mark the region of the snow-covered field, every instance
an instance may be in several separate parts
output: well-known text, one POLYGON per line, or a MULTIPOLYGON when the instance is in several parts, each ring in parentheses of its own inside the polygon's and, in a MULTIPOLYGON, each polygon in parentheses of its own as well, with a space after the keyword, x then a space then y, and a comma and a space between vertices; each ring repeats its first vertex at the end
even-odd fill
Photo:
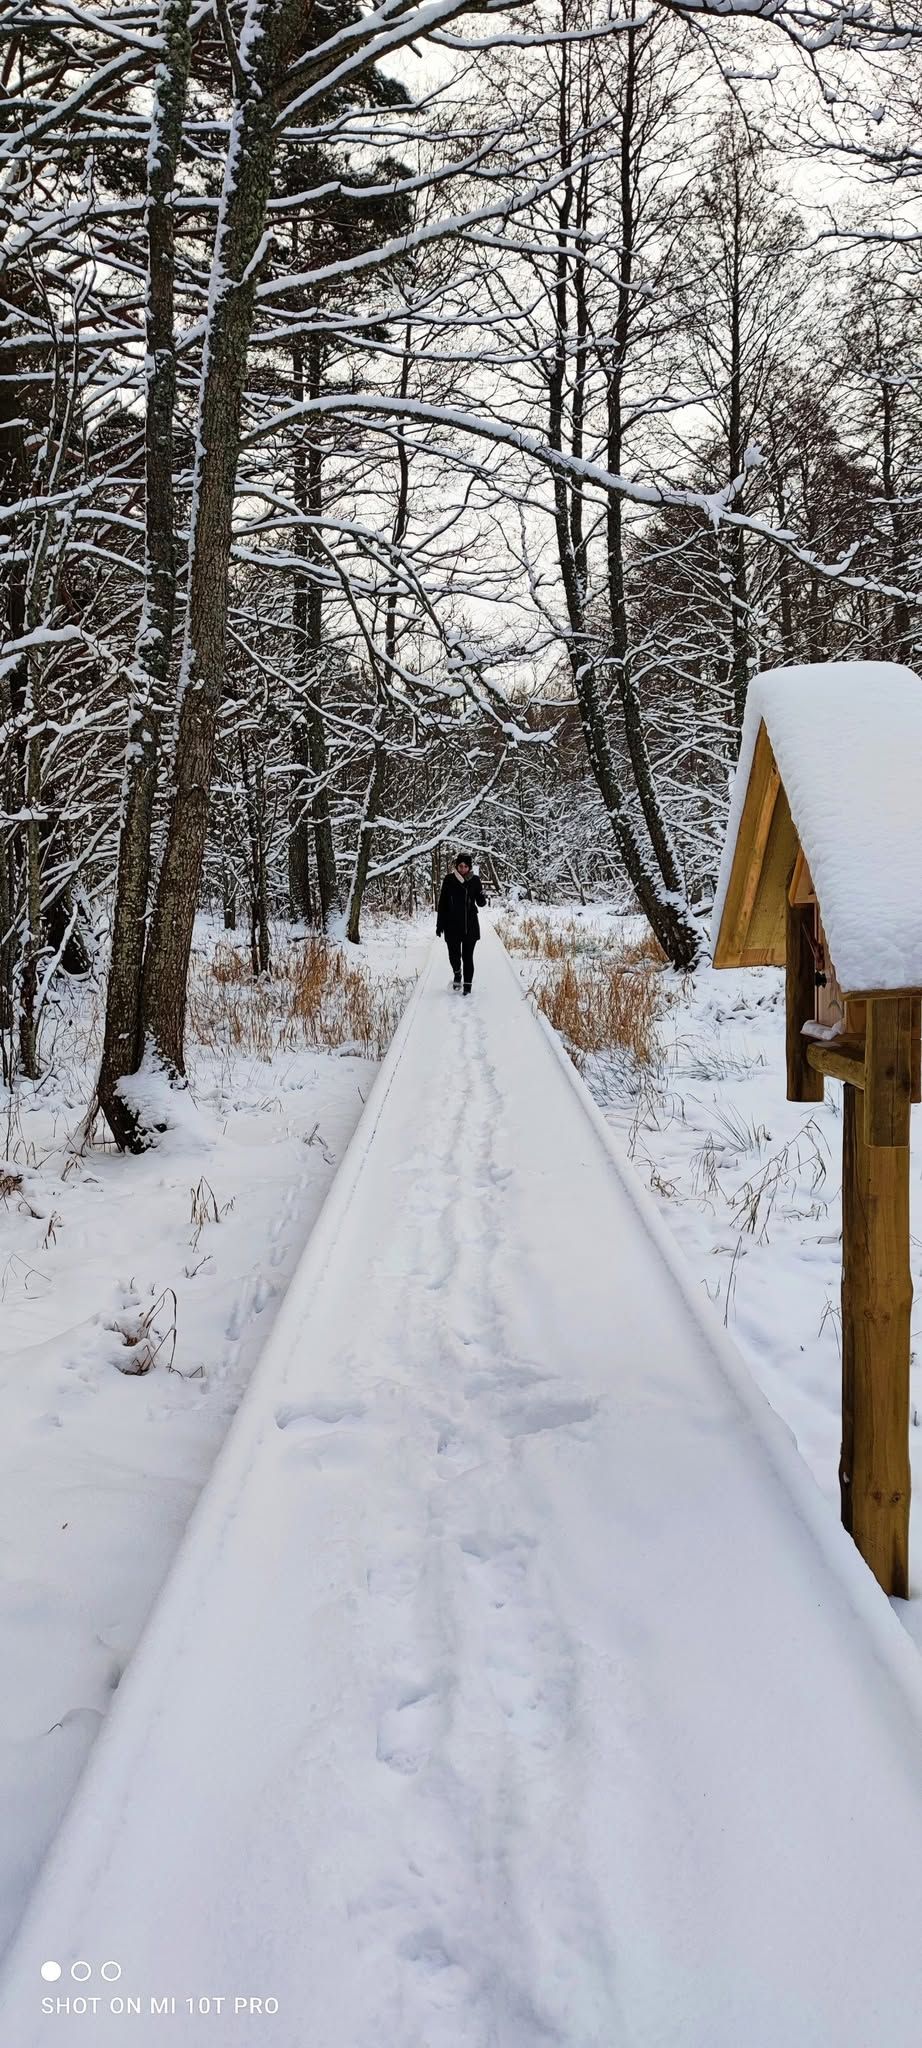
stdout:
MULTIPOLYGON (((377 1063, 352 1045, 313 1051, 289 1030, 272 1060, 236 1048, 238 992, 213 1009, 207 971, 200 980, 198 1010, 211 1042, 191 1046, 192 1100, 179 1101, 176 1126, 156 1150, 135 1160, 99 1144, 80 1153, 69 1146, 90 1097, 98 1047, 98 1002, 81 992, 48 1026, 49 1077, 38 1086, 20 1085, 0 1133, 0 1653, 4 1677, 0 1707, 0 1948, 16 1922, 40 1857, 55 1829, 277 1312, 286 1286, 369 1092, 377 1063)), ((425 952, 428 935, 392 921, 369 926, 362 962, 397 1016, 425 952)), ((202 922, 196 939, 201 967, 226 936, 202 922)), ((273 1011, 271 994, 255 1038, 266 1053, 273 1011)))
MULTIPOLYGON (((581 1064, 585 1081, 649 1188, 702 1289, 707 1292, 775 1410, 786 1420, 812 1473, 837 1516, 841 1399, 840 1306, 841 1086, 829 1081, 821 1105, 789 1104, 785 1098, 785 1029, 783 974, 771 968, 723 973, 705 968, 685 983, 666 973, 669 1000, 658 1028, 658 1054, 647 1069, 618 1057, 588 1056, 581 1064)), ((917 1527, 922 1513, 922 1359, 917 1334, 922 1326, 922 1106, 913 1112, 912 1172, 914 1317, 912 1444, 917 1527)), ((605 946, 638 936, 637 920, 620 920, 605 909, 571 905, 535 913, 558 930, 579 929, 605 946)), ((893 1605, 911 1633, 922 1645, 922 1542, 917 1539, 914 1597, 893 1605)), ((523 981, 533 982, 538 963, 532 956, 516 954, 523 981)))
MULTIPOLYGON (((533 1740, 542 1773, 557 1745, 564 1792, 575 1754, 575 1725, 553 1720, 568 1683, 541 1664, 552 1621, 534 1608, 544 1583, 529 1560, 575 1527, 572 1493, 542 1520, 527 1489, 510 1504, 508 1486, 519 1483, 523 1450, 547 1457, 560 1444, 564 1471, 582 1445, 599 1456, 595 1523, 587 1500, 582 1560, 552 1626, 571 1630, 597 1556, 635 1540, 631 1515, 605 1476, 621 1458, 621 1426, 655 1412, 664 1373, 673 1392, 660 1404, 665 1434, 685 1426, 681 1360, 670 1358, 665 1324, 645 1361, 631 1318, 652 1329, 660 1311, 632 1276, 608 1317, 600 1300, 582 1335, 574 1334, 573 1272, 584 1262, 586 1299, 613 1284, 600 1248, 563 1246, 577 1228, 560 1185, 561 1159, 576 1186, 589 1168, 585 1138, 554 1098, 536 1043, 524 1036, 485 947, 473 1005, 460 1004, 433 974, 435 1014, 417 1041, 426 1048, 428 1102, 451 1103, 435 1161, 435 1119, 405 1087, 401 1120, 391 1113, 392 1197, 371 1204, 380 1243, 368 1245, 368 1289, 383 1288, 393 1313, 390 1365, 379 1370, 377 1312, 356 1297, 357 1331, 339 1354, 341 1287, 323 1341, 335 1412, 324 1400, 293 1413, 292 1460, 304 1435, 311 1472, 339 1471, 336 1457, 344 1429, 342 1530, 326 1530, 321 1503, 287 1497, 303 1565, 288 1591, 297 1603, 315 1603, 295 1624, 280 1613, 278 1654, 296 1657, 298 1684, 329 1691, 329 1716, 317 1709, 318 1742, 335 1736, 344 1671, 327 1665, 323 1630, 339 1625, 327 1565, 351 1578, 356 1549, 346 1522, 362 1507, 362 1545, 384 1563, 364 1588, 343 1591, 343 1618, 382 1587, 385 1607, 371 1606, 384 1631, 370 1674, 369 1712, 379 1713, 376 1761, 365 1792, 373 1802, 386 1782, 405 1790, 409 1844, 418 1820, 434 1842, 432 1871, 398 1898, 383 1810, 344 1863, 322 1866, 340 1885, 351 1870, 388 1966, 395 2041, 457 2043, 491 2038, 498 1994, 485 1980, 474 1995, 473 1878, 461 1856, 454 1895, 439 1892, 451 1863, 435 1786, 454 1770, 468 1786, 452 1822, 466 1841, 483 1792, 484 1840, 508 1804, 506 1725, 533 1740), (426 1506, 458 1482, 458 1536, 464 1571, 455 1583, 445 1576, 449 1542, 426 1506), (393 1435, 394 1485, 381 1493, 376 1475, 392 1417, 388 1387, 402 1389, 406 1422, 393 1435), (420 1290, 421 1313, 433 1316, 431 1359, 399 1314, 400 1289, 420 1290), (606 1372, 626 1373, 607 1435, 594 1419, 606 1372), (354 1486, 366 1417, 384 1403, 366 1465, 354 1486), (397 1668, 388 1665, 393 1617, 412 1625, 397 1668), (488 1606, 472 1618, 460 1597, 490 1576, 488 1606), (495 1754, 481 1727, 483 1681, 497 1713, 495 1754), (419 1920, 442 1896, 451 1938, 419 1920), (457 1748, 468 1722, 444 1701, 468 1701, 471 1755, 457 1748), (447 1638, 447 1602, 458 1594, 458 1640, 447 1638), (517 1350, 490 1333, 523 1321, 517 1350), (583 1402, 574 1392, 581 1373, 603 1375, 583 1402), (539 1413, 532 1387, 562 1383, 539 1413), (360 1396, 342 1395, 342 1373, 362 1381, 360 1396), (397 1518, 392 1544, 375 1503, 397 1518), (426 1113, 412 1146, 406 1116, 426 1113), (370 1884, 371 1848, 380 1863, 380 1885, 370 1884), (493 1507, 505 1502, 500 1533, 492 1528, 493 1507), (541 1107, 531 1111, 517 1096, 523 1087, 541 1107), (485 1773, 498 1772, 494 1793, 484 1794, 485 1773)), ((120 1159, 111 1149, 71 1146, 89 1095, 96 1054, 92 1005, 60 1014, 53 1081, 18 1091, 0 1154, 0 1638, 7 1684, 0 1710, 0 1946, 16 1922, 275 1318, 276 1311, 367 1096, 377 1062, 353 1043, 323 1052, 279 1027, 273 1049, 270 1004, 246 1050, 233 1042, 248 997, 233 991, 213 1009, 206 964, 222 934, 198 934, 205 968, 195 1011, 200 1037, 192 1061, 190 1098, 179 1099, 176 1122, 155 1153, 120 1159)), ((707 1293, 774 1409, 786 1420, 826 1500, 819 1513, 835 1553, 839 1436, 838 1239, 841 1122, 837 1087, 810 1111, 784 1101, 784 1016, 780 974, 703 972, 686 985, 638 957, 637 976, 654 976, 649 1060, 619 1051, 581 1054, 583 1078, 649 1188, 692 1273, 691 1286, 707 1293)), ((431 947, 431 923, 371 928, 362 960, 395 1019, 431 947)), ((580 906, 532 914, 574 944, 574 960, 637 946, 638 922, 580 906)), ((645 1843, 651 1815, 618 1791, 617 1758, 603 1775, 615 1831, 637 1828, 632 1868, 647 1873, 652 1911, 683 1916, 687 1894, 653 1874, 645 1843)), ((534 1982, 542 1972, 531 1895, 524 1880, 525 1863, 544 1858, 545 1874, 557 1867, 550 1837, 532 1840, 534 1784, 519 1814, 517 1845, 496 1840, 499 1861, 517 1855, 517 1909, 529 1925, 534 1982)), ((554 1956, 542 1994, 549 2014, 572 1970, 579 1997, 613 2012, 613 1994, 601 1963, 586 1974, 585 1957, 554 1956)), ((639 1609, 623 1642, 617 1613, 603 1658, 605 1673, 652 1653, 657 1643, 639 1609)), ((363 1983, 352 2034, 330 2033, 331 2048, 381 2038, 374 1975, 363 1983)), ((597 1851, 599 1957, 610 1939, 602 1900, 635 1880, 597 1851)), ((329 1824, 369 1733, 355 1702, 329 1824)), ((480 1947, 509 1989, 519 1964, 483 1923, 480 1947)), ((575 1900, 572 1872, 546 1893, 556 1940, 575 1900)), ((552 964, 529 951, 513 955, 524 986, 534 988, 552 964)), ((212 1616, 215 1656, 224 1655, 236 1583, 225 1585, 226 1613, 212 1616)), ((757 1629, 747 1646, 754 1701, 762 1696, 764 1647, 757 1629)), ((656 1602, 660 1629, 679 1560, 665 1556, 656 1602)), ((585 1616, 571 1642, 573 1671, 588 1654, 595 1624, 585 1616)), ((263 1490, 267 1540, 279 1548, 274 1481, 263 1490)), ((922 1600, 894 1605, 916 1640, 922 1641, 922 1600)), ((703 1723, 718 1710, 696 1655, 703 1723)), ((229 1765, 219 1707, 216 1795, 229 1765)), ((596 2042, 587 2017, 553 2038, 596 2042)), ((666 1751, 687 1724, 688 1700, 662 1736, 666 1751)), ((701 1599, 712 1565, 691 1576, 689 1597, 701 1599)), ((508 2040, 551 2039, 528 2020, 508 2040)), ((729 1593, 707 1594, 709 1629, 729 1593)), ((708 1435, 700 1415, 692 1422, 694 1456, 708 1435)), ((291 1371, 311 1382, 313 1349, 291 1371)), ((264 1585, 252 1608, 253 1630, 263 1625, 264 1585)), ((747 1801, 768 1754, 746 1771, 747 1801)), ((922 1131, 914 1159, 914 1193, 922 1176, 922 1131)), ((632 1573, 649 1569, 650 1551, 642 1543, 632 1573)), ((865 1625, 876 1611, 878 1596, 868 1581, 865 1625)), ((804 1785, 815 1768, 803 1733, 804 1785)), ((921 1314, 922 1258, 913 1244, 921 1314)), ((614 1212, 605 1245, 620 1243, 614 1212)), ((808 1826, 804 1850, 822 1847, 808 1826)), ((313 1289, 304 1294, 304 1315, 313 1312, 313 1289)))
POLYGON ((650 2048, 916 2048, 922 1985, 922 1663, 694 1284, 650 1201, 550 1034, 531 1015, 507 960, 488 936, 470 1003, 454 995, 435 952, 391 1045, 373 1096, 42 1876, 4 1970, 0 2005, 15 2048, 47 2048, 83 1975, 92 2048, 167 2037, 153 1994, 175 1996, 171 2035, 180 2048, 215 2039, 251 2048, 650 2048), (42 1984, 47 1958, 64 1981, 42 1984))

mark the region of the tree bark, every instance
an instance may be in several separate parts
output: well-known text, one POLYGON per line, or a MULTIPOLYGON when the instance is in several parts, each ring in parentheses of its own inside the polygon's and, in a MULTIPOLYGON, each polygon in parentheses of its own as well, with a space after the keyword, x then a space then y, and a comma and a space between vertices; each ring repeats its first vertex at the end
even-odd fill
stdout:
POLYGON ((376 818, 384 790, 387 767, 387 752, 380 739, 380 728, 383 721, 383 704, 376 713, 373 758, 364 802, 357 850, 346 913, 346 938, 355 945, 361 941, 360 923, 371 855, 376 818))
MULTIPOLYGON (((905 517, 897 486, 895 449, 897 397, 893 384, 885 375, 880 383, 882 417, 881 422, 882 484, 891 530, 891 573, 895 582, 901 585, 912 579, 907 576, 907 542, 905 517)), ((913 640, 909 608, 904 596, 894 598, 887 634, 890 652, 894 660, 908 663, 912 659, 913 640)))
MULTIPOLYGON (((10 826, 0 842, 0 1047, 2 1051, 2 1079, 7 1086, 12 1082, 14 1065, 16 930, 21 828, 10 826)), ((8 375, 0 381, 0 496, 4 504, 14 504, 28 494, 28 463, 26 445, 26 422, 16 380, 23 363, 19 353, 8 355, 8 375)), ((26 580, 24 563, 13 558, 4 577, 6 636, 9 641, 19 641, 24 633, 26 613, 26 580)), ((0 794, 0 805, 11 820, 23 810, 23 753, 21 741, 10 749, 0 794)), ((14 721, 21 714, 25 683, 25 656, 16 666, 0 675, 0 722, 14 721)))
POLYGON ((242 733, 238 738, 239 758, 250 852, 250 935, 251 961, 254 979, 268 972, 271 964, 265 822, 265 777, 261 759, 257 756, 253 765, 252 776, 245 742, 242 733))
MULTIPOLYGON (((310 515, 305 551, 314 573, 296 573, 293 604, 297 640, 307 654, 304 709, 296 731, 297 758, 313 782, 311 813, 320 922, 323 928, 340 905, 327 780, 328 762, 322 703, 323 683, 323 592, 318 569, 323 558, 319 529, 323 508, 323 477, 322 424, 307 437, 306 451, 299 445, 294 461, 294 498, 299 510, 310 515)), ((299 336, 293 344, 293 381, 296 398, 320 398, 322 378, 322 337, 315 331, 308 336, 306 376, 304 343, 299 336)), ((309 852, 305 844, 296 857, 297 874, 309 874, 309 852)), ((296 830, 307 836, 310 829, 306 818, 299 818, 296 830)), ((298 914, 311 915, 305 903, 298 914)))
POLYGON ((224 930, 235 930, 237 926, 237 893, 235 880, 225 860, 222 864, 221 878, 222 882, 222 907, 224 930))
POLYGON ((232 121, 210 284, 210 315, 200 389, 190 542, 187 613, 180 671, 180 705, 169 825, 144 963, 141 1028, 144 1047, 172 1076, 183 1076, 187 976, 206 841, 218 711, 222 700, 227 614, 227 586, 244 383, 277 132, 276 90, 286 61, 303 35, 310 9, 304 0, 250 0, 244 32, 247 60, 232 121))
POLYGON ((151 836, 159 767, 161 731, 170 673, 176 604, 175 514, 173 480, 173 419, 176 389, 174 318, 175 230, 172 195, 181 143, 190 61, 189 0, 164 0, 160 26, 164 55, 158 71, 149 160, 147 206, 148 273, 145 453, 145 514, 146 582, 141 623, 134 655, 134 686, 126 751, 113 930, 102 1057, 96 1093, 98 1103, 120 1148, 142 1150, 146 1140, 135 1113, 119 1094, 120 1077, 135 1071, 142 1053, 142 981, 151 867, 151 836))
MULTIPOLYGON (((375 714, 373 763, 366 795, 356 860, 347 906, 346 937, 353 943, 359 943, 361 915, 372 849, 375 823, 386 783, 388 755, 380 738, 387 707, 387 690, 396 656, 398 638, 397 583, 392 564, 391 582, 386 605, 384 644, 384 685, 379 684, 379 703, 375 714)), ((398 463, 398 486, 391 541, 395 556, 406 534, 409 510, 409 465, 404 434, 399 429, 396 436, 398 463)), ((399 396, 404 399, 408 393, 411 355, 412 328, 409 322, 405 330, 399 396)))

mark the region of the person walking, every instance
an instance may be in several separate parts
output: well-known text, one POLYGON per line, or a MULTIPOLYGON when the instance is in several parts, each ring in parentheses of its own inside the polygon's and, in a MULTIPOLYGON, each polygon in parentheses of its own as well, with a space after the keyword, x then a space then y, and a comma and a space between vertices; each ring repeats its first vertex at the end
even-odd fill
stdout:
POLYGON ((478 906, 485 906, 485 901, 480 876, 474 871, 471 855, 459 852, 452 867, 442 883, 437 910, 437 936, 444 936, 452 969, 454 989, 461 988, 463 970, 463 994, 470 995, 474 969, 474 948, 480 936, 478 906))

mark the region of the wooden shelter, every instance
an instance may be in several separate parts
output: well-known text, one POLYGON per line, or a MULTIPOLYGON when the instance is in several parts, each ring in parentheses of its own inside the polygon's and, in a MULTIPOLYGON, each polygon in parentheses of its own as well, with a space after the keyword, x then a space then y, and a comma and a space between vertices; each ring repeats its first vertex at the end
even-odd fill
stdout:
POLYGON ((922 1019, 922 682, 908 669, 878 662, 781 669, 753 679, 714 915, 715 967, 785 966, 787 1099, 821 1101, 827 1079, 844 1083, 842 1222, 842 1438, 840 1481, 843 1522, 885 1591, 907 1597, 909 1588, 909 1399, 911 1283, 909 1213, 910 1106, 920 1099, 920 1023, 922 1019))

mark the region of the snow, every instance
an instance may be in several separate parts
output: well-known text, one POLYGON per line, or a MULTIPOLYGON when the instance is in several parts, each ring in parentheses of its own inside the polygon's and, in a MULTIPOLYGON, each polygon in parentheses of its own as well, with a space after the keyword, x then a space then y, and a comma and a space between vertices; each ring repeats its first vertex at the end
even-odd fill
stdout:
MULTIPOLYGON (((79 1155, 71 1146, 96 1074, 99 1023, 92 988, 81 986, 69 1011, 63 990, 54 991, 45 1033, 54 1068, 37 1087, 23 1082, 5 1104, 0 1143, 0 1621, 4 1682, 0 1706, 0 1949, 7 1944, 239 1402, 311 1228, 372 1086, 376 1064, 350 1048, 318 1052, 290 1037, 271 1062, 228 1042, 190 1044, 190 1090, 157 1095, 165 1129, 155 1150, 133 1160, 100 1145, 79 1155)), ((420 956, 420 935, 387 922, 369 929, 361 955, 374 980, 411 985, 420 956)), ((197 926, 195 961, 227 938, 202 919, 197 926)))
POLYGON ((3 1981, 8 2038, 27 2048, 56 2037, 55 1995, 97 1994, 93 2047, 124 2038, 100 1966, 117 1958, 120 1994, 140 1997, 134 2040, 166 2038, 150 1997, 177 1997, 170 2038, 317 2048, 613 2048, 822 2048, 916 2048, 922 1977, 918 1932, 922 1895, 922 1674, 916 1653, 674 1249, 664 1225, 550 1032, 540 1026, 495 938, 486 933, 469 1003, 447 989, 443 948, 433 949, 264 1352, 28 1910, 3 1981), (273 2018, 232 2009, 236 1998, 279 1999, 273 2018), (223 2022, 185 2007, 200 1996, 228 1999, 223 2022), (66 1971, 57 1987, 39 1977, 48 1957, 66 1971), (73 1958, 88 1959, 92 1981, 72 1983, 73 1958))
MULTIPOLYGON (((650 1193, 696 1284, 731 1333, 763 1393, 791 1430, 833 1517, 840 1516, 838 1465, 841 1428, 841 1087, 828 1081, 823 1103, 788 1104, 785 1094, 785 1013, 783 972, 768 967, 729 974, 702 968, 691 978, 662 974, 668 1004, 653 1065, 638 1072, 622 1054, 586 1058, 583 1071, 594 1100, 650 1193)), ((914 1109, 910 1159, 912 1212, 911 1264, 915 1295, 910 1382, 914 1523, 922 1509, 922 1105, 914 1109)), ((547 922, 557 936, 578 926, 585 951, 636 940, 644 924, 597 905, 546 908, 528 904, 529 920, 547 922)), ((894 1603, 894 1611, 914 1641, 922 1648, 922 1567, 915 1544, 912 1598, 894 1603)), ((535 984, 543 964, 531 955, 517 955, 524 988, 535 984)))
POLYGON ((841 987, 848 992, 922 987, 922 810, 918 769, 922 756, 922 683, 910 669, 886 662, 858 661, 790 667, 758 674, 750 683, 740 752, 713 915, 713 934, 719 930, 759 727, 764 722, 819 901, 830 952, 841 987))

